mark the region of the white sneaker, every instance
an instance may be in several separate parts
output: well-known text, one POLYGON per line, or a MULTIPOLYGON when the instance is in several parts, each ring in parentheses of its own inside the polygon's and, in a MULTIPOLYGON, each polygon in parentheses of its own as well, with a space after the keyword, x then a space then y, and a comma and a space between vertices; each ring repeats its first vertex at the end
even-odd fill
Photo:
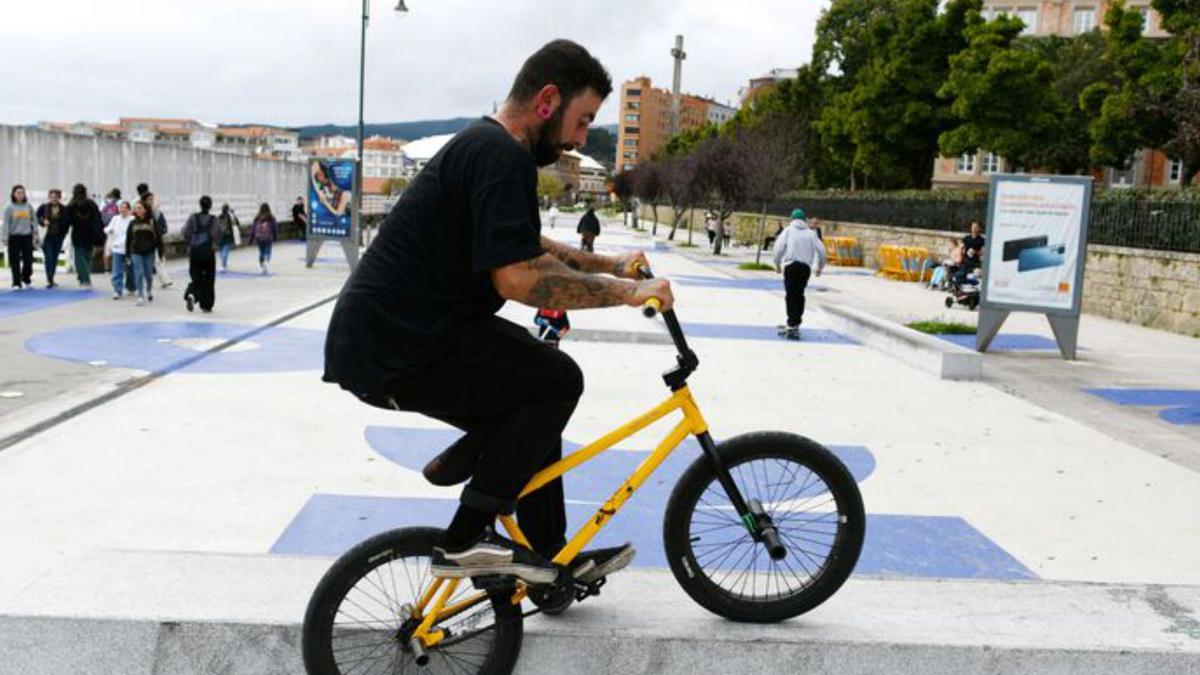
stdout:
POLYGON ((118 293, 114 293, 112 297, 113 300, 119 300, 122 296, 118 293))
POLYGON ((146 304, 146 300, 143 298, 139 297, 136 303, 137 306, 143 306, 146 304))

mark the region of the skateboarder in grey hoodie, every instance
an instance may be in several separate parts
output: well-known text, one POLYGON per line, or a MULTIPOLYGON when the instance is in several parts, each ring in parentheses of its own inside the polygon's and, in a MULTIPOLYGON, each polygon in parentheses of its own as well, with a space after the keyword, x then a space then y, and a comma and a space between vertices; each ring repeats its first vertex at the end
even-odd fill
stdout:
POLYGON ((815 260, 815 276, 820 276, 827 261, 826 249, 816 232, 809 227, 803 209, 798 208, 792 211, 790 224, 777 237, 774 246, 774 261, 776 272, 783 272, 786 292, 787 324, 781 328, 780 335, 792 340, 800 340, 800 328, 805 308, 805 290, 813 270, 815 260))

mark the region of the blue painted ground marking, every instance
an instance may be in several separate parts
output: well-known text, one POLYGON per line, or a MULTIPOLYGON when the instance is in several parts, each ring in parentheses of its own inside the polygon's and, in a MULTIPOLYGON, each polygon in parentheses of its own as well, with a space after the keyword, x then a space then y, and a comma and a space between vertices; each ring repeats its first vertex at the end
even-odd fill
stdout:
MULTIPOLYGON (((1051 338, 1034 334, 1007 334, 1001 333, 994 338, 990 346, 990 351, 1058 351, 1057 343, 1051 338)), ((943 334, 936 337, 969 349, 975 350, 975 335, 947 335, 943 334)))
MULTIPOLYGON (((669 277, 672 282, 685 286, 726 289, 771 291, 784 292, 783 278, 761 278, 737 279, 689 275, 673 275, 669 277)), ((828 287, 817 284, 811 284, 807 287, 807 291, 824 292, 828 291, 828 287)))
MULTIPOLYGON (((318 257, 314 259, 314 264, 337 264, 346 265, 347 261, 343 258, 331 257, 318 257)), ((307 264, 307 258, 301 257, 296 259, 307 264)))
POLYGON ((1106 389, 1087 389, 1086 392, 1122 406, 1153 407, 1165 408, 1158 413, 1160 419, 1175 425, 1200 425, 1200 390, 1139 389, 1135 388, 1110 388, 1106 389))
MULTIPOLYGON (((427 462, 463 435, 460 431, 453 429, 435 429, 400 427, 371 426, 366 429, 365 438, 371 448, 386 459, 418 473, 427 462)), ((569 499, 602 502, 619 486, 651 452, 647 451, 628 451, 614 448, 595 457, 580 468, 564 476, 564 490, 569 499)), ((702 454, 696 439, 688 438, 670 455, 637 493, 656 504, 665 505, 669 493, 686 468, 702 454)), ((868 478, 876 468, 875 458, 866 447, 859 446, 829 446, 830 450, 838 456, 860 483, 868 478)), ((583 446, 568 439, 564 441, 564 454, 569 454, 583 446)))
POLYGON ((282 372, 320 369, 323 365, 323 331, 283 327, 263 328, 249 325, 199 322, 147 322, 143 323, 123 323, 76 327, 38 335, 26 341, 26 348, 39 355, 79 362, 105 361, 109 366, 145 370, 157 373, 178 371, 212 374, 282 372), (226 340, 244 338, 255 344, 256 348, 243 351, 226 350, 210 354, 170 342, 177 339, 198 339, 226 340))
POLYGON ((261 271, 257 272, 245 272, 233 270, 221 270, 217 272, 218 278, 239 279, 260 279, 269 278, 270 274, 263 274, 261 271))
MULTIPOLYGON (((688 338, 702 338, 752 340, 783 342, 785 338, 779 337, 777 326, 746 325, 740 324, 682 323, 682 327, 688 338)), ((854 339, 828 329, 813 329, 801 327, 802 342, 844 345, 857 345, 861 343, 854 339)))
MULTIPOLYGON (((1018 580, 1038 578, 1033 573, 961 518, 884 515, 868 515, 866 541, 855 573, 918 577, 1018 580)), ((313 495, 269 550, 271 554, 291 555, 336 556, 368 537, 393 528, 415 526, 443 526, 449 522, 458 504, 456 499, 370 497, 322 494, 313 495)), ((634 566, 644 568, 666 568, 661 529, 663 506, 650 504, 640 492, 604 528, 590 546, 612 546, 630 540, 638 551, 634 566)), ((567 503, 568 532, 573 532, 595 512, 597 505, 567 503)), ((575 499, 568 487, 568 500, 575 499)))
POLYGON ((10 291, 0 292, 0 318, 4 318, 45 309, 61 305, 98 298, 102 293, 92 290, 55 288, 54 289, 29 288, 21 291, 10 291))
MULTIPOLYGON (((1037 576, 961 518, 875 514, 868 516, 867 539, 856 573, 949 578, 1031 579, 1037 576)), ((275 554, 336 556, 367 537, 397 527, 447 524, 458 504, 456 499, 368 497, 344 495, 314 494, 269 550, 275 554)), ((597 547, 631 540, 638 549, 636 567, 667 568, 661 541, 661 524, 666 502, 682 471, 701 454, 695 441, 690 439, 671 456, 596 539, 597 547)), ((570 532, 586 520, 649 452, 612 450, 600 455, 564 478, 570 532)), ((391 461, 415 471, 462 434, 456 430, 392 427, 369 427, 365 435, 372 449, 391 461)), ((875 459, 866 447, 857 446, 831 446, 831 450, 842 459, 860 483, 876 469, 875 459)), ((567 440, 563 447, 568 454, 580 445, 567 440)))

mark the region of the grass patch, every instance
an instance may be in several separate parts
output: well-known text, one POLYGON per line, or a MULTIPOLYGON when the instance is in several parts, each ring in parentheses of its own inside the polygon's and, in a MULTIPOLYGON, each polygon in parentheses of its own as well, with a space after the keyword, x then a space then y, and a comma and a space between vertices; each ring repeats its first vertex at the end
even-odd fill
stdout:
POLYGON ((978 332, 975 326, 959 323, 949 323, 938 321, 918 321, 905 324, 908 327, 923 333, 937 335, 945 334, 960 335, 973 335, 978 332))
POLYGON ((774 266, 763 263, 746 262, 738 265, 738 270, 753 271, 774 271, 774 266))

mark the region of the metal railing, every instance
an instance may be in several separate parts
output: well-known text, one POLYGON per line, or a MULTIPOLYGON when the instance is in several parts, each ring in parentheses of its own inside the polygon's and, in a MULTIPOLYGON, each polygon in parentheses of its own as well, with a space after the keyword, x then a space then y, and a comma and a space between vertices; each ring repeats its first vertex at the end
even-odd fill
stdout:
MULTIPOLYGON (((1200 253, 1200 202, 1094 200, 1090 209, 1089 243, 1155 250, 1200 253)), ((825 220, 953 232, 966 232, 973 221, 986 222, 987 198, 938 200, 892 199, 882 198, 845 199, 802 198, 794 202, 773 204, 767 208, 771 215, 787 217, 798 203, 809 216, 825 220)))

